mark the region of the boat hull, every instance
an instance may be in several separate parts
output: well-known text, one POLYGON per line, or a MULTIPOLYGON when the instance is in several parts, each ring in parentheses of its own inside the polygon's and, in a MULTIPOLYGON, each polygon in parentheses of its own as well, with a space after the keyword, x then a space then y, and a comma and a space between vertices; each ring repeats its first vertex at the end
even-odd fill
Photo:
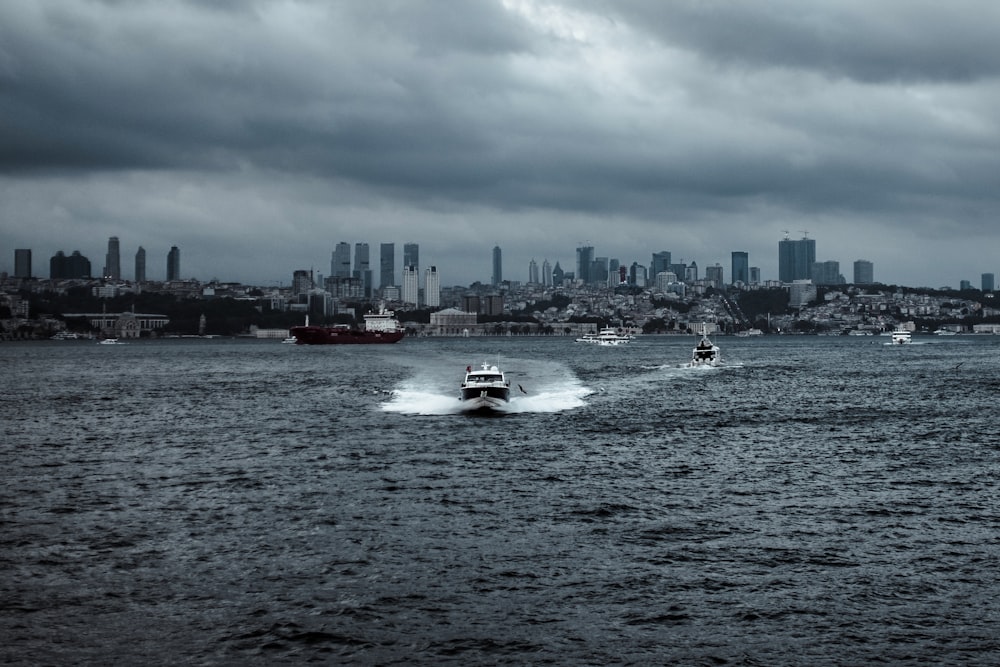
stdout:
POLYGON ((344 328, 334 328, 314 326, 297 326, 290 329, 290 334, 296 338, 297 344, 316 345, 359 344, 390 344, 399 342, 406 334, 402 331, 387 332, 381 331, 366 331, 358 329, 344 328))
POLYGON ((460 400, 463 402, 463 408, 472 410, 479 409, 495 409, 503 407, 509 403, 509 388, 505 387, 463 387, 460 400))

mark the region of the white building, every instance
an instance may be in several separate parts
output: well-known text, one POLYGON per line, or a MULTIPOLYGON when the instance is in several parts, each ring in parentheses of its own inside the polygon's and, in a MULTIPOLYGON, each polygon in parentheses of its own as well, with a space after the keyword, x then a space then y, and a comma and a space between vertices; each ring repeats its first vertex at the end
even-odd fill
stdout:
POLYGON ((419 274, 415 265, 403 266, 402 302, 415 305, 419 305, 419 274))
POLYGON ((440 275, 437 271, 435 266, 431 266, 426 270, 425 281, 425 305, 431 308, 436 307, 440 307, 441 290, 440 285, 440 275))

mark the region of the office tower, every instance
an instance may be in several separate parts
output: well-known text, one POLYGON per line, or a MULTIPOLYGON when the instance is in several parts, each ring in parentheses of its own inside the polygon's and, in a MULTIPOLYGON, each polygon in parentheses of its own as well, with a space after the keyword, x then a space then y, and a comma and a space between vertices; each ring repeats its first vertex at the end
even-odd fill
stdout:
POLYGON ((419 277, 416 265, 408 265, 403 267, 402 302, 415 305, 419 305, 419 277))
POLYGON ((427 269, 425 279, 425 287, 424 294, 425 305, 430 308, 435 307, 440 307, 440 297, 441 293, 440 284, 440 275, 437 271, 436 266, 432 266, 427 269))
POLYGON ((750 284, 757 285, 755 284, 760 284, 761 280, 760 271, 760 267, 749 267, 749 276, 750 284))
POLYGON ((558 261, 557 261, 552 271, 552 286, 562 286, 565 278, 564 273, 560 266, 558 261))
POLYGON ((638 262, 633 262, 629 270, 629 283, 638 287, 646 287, 648 284, 648 279, 647 268, 643 265, 638 264, 638 262))
POLYGON ((706 280, 711 282, 715 288, 722 288, 724 284, 724 268, 719 264, 717 263, 712 266, 706 267, 705 276, 706 280))
POLYGON ((491 283, 493 286, 497 286, 501 285, 503 281, 502 272, 502 261, 501 250, 499 246, 494 246, 492 253, 492 274, 491 283))
POLYGON ((743 251, 733 251, 731 255, 731 280, 732 284, 750 284, 749 273, 748 253, 743 251))
POLYGON ((591 246, 581 246, 576 249, 577 264, 576 265, 576 278, 584 284, 591 282, 591 273, 594 255, 594 248, 591 246))
POLYGON ((661 251, 652 253, 652 260, 650 266, 650 275, 655 276, 663 272, 670 271, 671 261, 671 253, 667 251, 661 251))
POLYGON ((410 266, 419 269, 419 245, 415 243, 405 243, 403 247, 403 266, 405 267, 410 266))
POLYGON ((119 242, 118 237, 113 236, 109 238, 104 269, 102 277, 111 280, 121 280, 121 274, 119 242))
POLYGON ((552 286, 552 267, 546 258, 542 263, 540 277, 542 285, 548 287, 552 286))
POLYGON ((383 288, 395 285, 394 261, 394 243, 381 243, 380 248, 380 288, 383 288))
POLYGON ((607 286, 608 282, 608 276, 609 258, 605 257, 596 257, 591 264, 590 275, 591 282, 597 285, 607 286))
POLYGON ((960 289, 961 291, 970 290, 972 289, 971 285, 971 281, 965 280, 961 280, 960 283, 960 289))
POLYGON ((15 265, 14 278, 32 278, 32 251, 29 249, 15 249, 15 265))
POLYGON ((143 247, 140 246, 137 251, 135 257, 135 266, 134 281, 138 283, 145 282, 146 280, 146 252, 143 247))
POLYGON ((826 261, 813 263, 810 278, 815 285, 837 285, 842 283, 839 268, 839 262, 830 260, 826 261))
POLYGON ((529 262, 528 273, 529 273, 528 280, 528 284, 539 284, 540 280, 539 267, 533 257, 529 262))
POLYGON ((177 246, 172 246, 168 254, 167 261, 167 282, 180 280, 180 252, 177 246))
POLYGON ((331 270, 330 275, 337 278, 347 278, 351 277, 351 249, 349 244, 345 242, 339 242, 334 249, 331 260, 331 270))
POLYGON ((607 270, 609 275, 607 279, 609 287, 616 287, 624 282, 621 278, 620 270, 620 259, 612 258, 608 260, 607 270))
POLYGON ((76 249, 68 258, 61 249, 50 260, 50 279, 79 279, 91 277, 91 265, 89 259, 84 256, 76 249))
POLYGON ((353 276, 361 281, 364 297, 370 297, 372 288, 372 273, 370 269, 369 244, 365 243, 355 243, 354 267, 353 276))
POLYGON ((295 295, 299 295, 306 294, 313 289, 313 283, 311 271, 307 270, 296 270, 293 272, 292 287, 292 293, 295 295))
POLYGON ((981 284, 983 292, 993 292, 995 287, 994 280, 994 273, 982 273, 981 276, 981 284))
POLYGON ((787 238, 779 241, 779 281, 786 283, 790 283, 796 280, 810 279, 812 267, 816 260, 815 240, 806 238, 797 241, 793 241, 787 238))
POLYGON ((688 283, 692 283, 698 281, 699 277, 698 267, 695 261, 693 261, 685 267, 684 274, 684 281, 688 283))
POLYGON ((874 283, 873 270, 873 262, 865 260, 855 260, 853 267, 853 284, 858 285, 866 285, 874 283))

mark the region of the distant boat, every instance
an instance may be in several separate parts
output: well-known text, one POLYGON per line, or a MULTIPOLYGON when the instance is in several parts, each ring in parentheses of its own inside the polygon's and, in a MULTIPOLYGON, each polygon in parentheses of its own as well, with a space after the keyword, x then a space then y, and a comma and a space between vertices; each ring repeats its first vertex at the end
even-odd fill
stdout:
POLYGON ((405 336, 405 330, 396 318, 393 312, 382 307, 378 313, 369 313, 364 316, 364 329, 353 328, 345 325, 332 327, 310 326, 307 318, 306 325, 293 327, 288 331, 301 344, 317 345, 332 344, 389 344, 398 342, 405 336))
POLYGON ((957 335, 957 332, 951 330, 938 328, 940 329, 935 330, 934 334, 941 336, 952 336, 957 335))
POLYGON ((105 338, 101 340, 100 339, 99 344, 104 345, 118 345, 125 344, 117 338, 105 338))
POLYGON ((736 337, 748 337, 759 336, 763 335, 763 331, 758 328, 751 328, 751 329, 740 331, 736 333, 736 337))
POLYGON ((707 327, 703 326, 701 338, 699 342, 692 351, 692 360, 685 366, 690 367, 713 367, 722 365, 723 362, 720 348, 716 345, 708 338, 707 327))
POLYGON ((294 344, 298 343, 298 339, 294 336, 289 336, 280 341, 284 344, 294 344))
POLYGON ((588 333, 576 339, 576 342, 591 343, 604 346, 615 346, 625 344, 634 338, 631 335, 618 333, 618 330, 612 327, 604 327, 597 333, 588 333))
POLYGON ((891 333, 891 343, 894 345, 901 345, 911 343, 911 331, 898 327, 891 333))

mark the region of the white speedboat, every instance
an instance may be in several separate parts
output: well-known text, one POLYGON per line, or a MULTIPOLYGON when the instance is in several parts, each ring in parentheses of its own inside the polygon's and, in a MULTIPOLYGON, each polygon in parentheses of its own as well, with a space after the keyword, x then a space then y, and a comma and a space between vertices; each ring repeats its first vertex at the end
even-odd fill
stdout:
POLYGON ((911 331, 898 327, 891 333, 891 343, 894 345, 899 345, 911 343, 911 331))
POLYGON ((576 342, 592 343, 604 346, 615 346, 624 344, 632 340, 632 336, 620 333, 613 327, 604 327, 597 333, 588 333, 576 339, 576 342))
POLYGON ((125 344, 117 338, 105 338, 101 340, 100 339, 99 344, 104 345, 118 345, 125 344))
POLYGON ((510 383, 496 365, 491 365, 487 361, 478 369, 474 370, 471 366, 467 366, 465 376, 461 386, 461 392, 460 399, 463 403, 463 408, 471 410, 500 408, 509 402, 510 383))
POLYGON ((723 362, 720 348, 711 341, 708 337, 706 328, 703 327, 701 338, 699 342, 693 350, 691 360, 686 367, 713 367, 722 365, 723 362))

